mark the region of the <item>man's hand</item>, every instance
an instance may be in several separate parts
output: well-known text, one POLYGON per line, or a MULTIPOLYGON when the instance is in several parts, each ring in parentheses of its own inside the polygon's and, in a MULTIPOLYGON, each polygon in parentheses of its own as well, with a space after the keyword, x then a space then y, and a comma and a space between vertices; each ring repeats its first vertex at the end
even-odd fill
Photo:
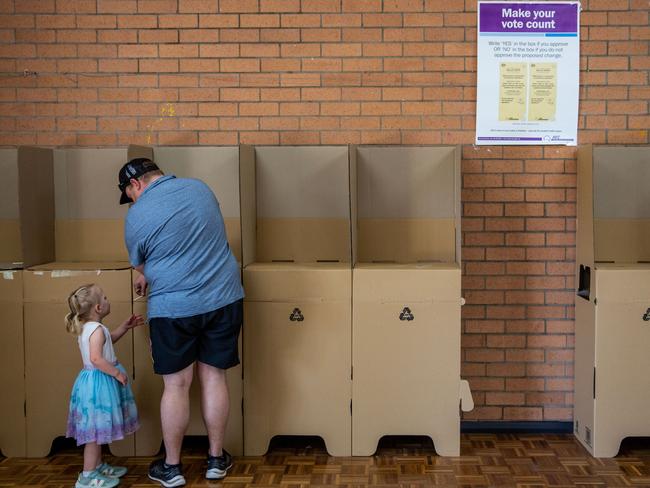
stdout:
POLYGON ((148 284, 144 275, 140 274, 136 279, 134 283, 134 290, 136 294, 140 296, 144 296, 146 293, 148 288, 148 284))

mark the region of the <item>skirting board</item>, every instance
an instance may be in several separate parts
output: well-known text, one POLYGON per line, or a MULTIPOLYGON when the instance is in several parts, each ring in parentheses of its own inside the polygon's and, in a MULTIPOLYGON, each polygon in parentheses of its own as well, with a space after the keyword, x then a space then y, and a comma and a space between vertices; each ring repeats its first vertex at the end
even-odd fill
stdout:
POLYGON ((538 433, 561 434, 573 432, 573 422, 561 421, 523 421, 519 422, 513 421, 461 421, 461 433, 538 433))

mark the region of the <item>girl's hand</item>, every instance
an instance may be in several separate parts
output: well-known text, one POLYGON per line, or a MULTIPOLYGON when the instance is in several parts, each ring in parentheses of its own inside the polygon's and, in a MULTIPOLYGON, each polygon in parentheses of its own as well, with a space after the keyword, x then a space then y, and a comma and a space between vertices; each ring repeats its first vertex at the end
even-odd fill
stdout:
POLYGON ((123 323, 124 327, 128 330, 133 328, 144 324, 144 320, 142 316, 140 315, 132 315, 123 323))
POLYGON ((128 378, 125 374, 120 371, 115 377, 116 380, 124 386, 126 386, 128 383, 128 378))

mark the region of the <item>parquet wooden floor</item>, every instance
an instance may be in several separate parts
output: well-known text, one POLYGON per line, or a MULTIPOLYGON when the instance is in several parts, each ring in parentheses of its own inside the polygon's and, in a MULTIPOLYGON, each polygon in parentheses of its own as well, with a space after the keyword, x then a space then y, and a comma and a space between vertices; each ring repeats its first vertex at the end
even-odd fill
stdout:
MULTIPOLYGON (((461 456, 454 458, 437 457, 430 442, 417 438, 389 438, 384 440, 375 456, 354 458, 334 458, 327 455, 320 441, 306 438, 285 440, 274 445, 265 457, 237 457, 229 476, 221 482, 209 482, 203 478, 205 440, 200 438, 191 439, 184 448, 183 463, 188 486, 207 488, 244 488, 249 486, 263 488, 313 488, 331 486, 345 488, 386 487, 417 488, 431 486, 481 488, 488 487, 542 488, 549 487, 650 487, 650 439, 624 441, 620 455, 612 459, 597 459, 590 457, 571 435, 529 434, 524 435, 502 434, 463 434, 461 442, 461 456)), ((47 458, 39 459, 0 458, 0 487, 51 488, 72 487, 82 464, 81 450, 64 446, 47 458)), ((108 458, 109 462, 129 466, 129 472, 123 479, 120 487, 158 487, 147 479, 147 466, 153 458, 108 458)))

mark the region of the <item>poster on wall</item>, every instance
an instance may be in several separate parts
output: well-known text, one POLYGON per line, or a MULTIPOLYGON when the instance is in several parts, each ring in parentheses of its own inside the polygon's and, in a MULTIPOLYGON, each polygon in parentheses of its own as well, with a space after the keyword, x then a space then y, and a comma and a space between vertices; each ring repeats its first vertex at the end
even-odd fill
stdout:
POLYGON ((579 89, 579 2, 508 2, 478 1, 478 14, 476 145, 577 145, 577 134, 579 89))

